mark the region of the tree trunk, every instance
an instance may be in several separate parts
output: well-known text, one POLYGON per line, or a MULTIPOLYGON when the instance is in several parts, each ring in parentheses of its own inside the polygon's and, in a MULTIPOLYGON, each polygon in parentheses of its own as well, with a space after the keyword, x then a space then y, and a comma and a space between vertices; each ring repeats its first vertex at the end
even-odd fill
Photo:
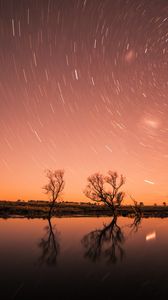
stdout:
POLYGON ((50 205, 49 214, 49 220, 52 216, 52 211, 54 207, 55 201, 52 201, 50 205))

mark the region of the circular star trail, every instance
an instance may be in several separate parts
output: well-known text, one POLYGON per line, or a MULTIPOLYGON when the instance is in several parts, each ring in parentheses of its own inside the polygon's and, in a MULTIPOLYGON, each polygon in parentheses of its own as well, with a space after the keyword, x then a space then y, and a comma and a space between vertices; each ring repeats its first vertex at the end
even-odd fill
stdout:
POLYGON ((105 172, 109 169, 116 170, 126 176, 127 180, 125 188, 127 194, 131 194, 139 201, 150 203, 166 201, 168 194, 167 188, 168 152, 168 79, 167 75, 168 65, 168 4, 166 0, 118 0, 114 1, 108 0, 44 0, 13 1, 0 0, 0 7, 0 167, 1 199, 45 199, 41 189, 46 180, 44 170, 50 168, 54 169, 63 168, 65 172, 66 186, 64 199, 78 201, 86 200, 82 192, 85 186, 87 176, 97 171, 105 172), (152 185, 145 182, 155 182, 152 185))

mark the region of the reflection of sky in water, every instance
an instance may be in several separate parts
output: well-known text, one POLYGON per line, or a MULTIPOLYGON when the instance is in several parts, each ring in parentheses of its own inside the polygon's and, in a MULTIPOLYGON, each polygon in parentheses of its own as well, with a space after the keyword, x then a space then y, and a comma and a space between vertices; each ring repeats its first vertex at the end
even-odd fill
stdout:
POLYGON ((103 245, 103 255, 95 263, 85 255, 85 249, 82 243, 83 237, 92 231, 101 230, 113 220, 109 217, 89 218, 52 218, 51 223, 56 240, 59 244, 59 249, 55 265, 51 266, 46 263, 38 265, 39 259, 42 254, 42 249, 38 246, 42 238, 48 240, 46 228, 49 225, 47 220, 34 219, 36 220, 16 219, 0 220, 0 234, 1 238, 0 249, 0 269, 1 295, 3 295, 3 299, 36 299, 40 297, 48 297, 60 291, 63 295, 61 299, 79 299, 81 295, 85 295, 89 299, 97 294, 103 298, 111 296, 111 288, 115 287, 114 294, 121 295, 130 295, 130 289, 134 297, 156 295, 159 297, 164 293, 168 292, 167 281, 167 273, 168 263, 167 254, 168 248, 167 231, 168 219, 150 218, 142 220, 137 231, 133 231, 130 226, 133 222, 133 218, 118 218, 117 223, 125 237, 122 246, 124 253, 124 258, 120 261, 118 252, 116 252, 117 258, 116 262, 109 262, 107 252, 109 246, 103 245), (155 236, 157 231, 157 242, 153 248, 153 243, 146 243, 146 237, 149 240, 155 236))
POLYGON ((146 241, 155 240, 156 238, 156 232, 155 231, 148 233, 146 236, 146 241))

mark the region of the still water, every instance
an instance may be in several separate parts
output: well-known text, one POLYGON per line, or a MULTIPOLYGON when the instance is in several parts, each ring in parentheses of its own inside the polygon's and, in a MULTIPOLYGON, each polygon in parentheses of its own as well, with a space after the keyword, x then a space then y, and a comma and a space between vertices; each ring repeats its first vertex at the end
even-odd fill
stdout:
POLYGON ((73 299, 114 299, 114 295, 118 297, 122 296, 133 299, 149 297, 160 299, 167 299, 168 297, 168 219, 152 218, 137 220, 130 218, 119 217, 115 220, 109 217, 76 217, 74 218, 52 218, 51 220, 14 218, 5 220, 0 218, 0 295, 1 299, 73 299))

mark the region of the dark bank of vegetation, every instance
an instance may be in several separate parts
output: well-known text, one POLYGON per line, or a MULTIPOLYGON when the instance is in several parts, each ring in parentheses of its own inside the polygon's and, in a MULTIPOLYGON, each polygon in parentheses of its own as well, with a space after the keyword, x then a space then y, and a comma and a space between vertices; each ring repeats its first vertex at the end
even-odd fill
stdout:
MULTIPOLYGON (((7 218, 17 216, 31 218, 48 218, 48 214, 50 209, 50 203, 47 201, 35 201, 31 200, 27 202, 22 201, 0 201, 0 217, 7 218)), ((99 205, 95 203, 88 203, 66 202, 60 202, 55 205, 52 212, 52 216, 62 217, 65 216, 112 216, 113 214, 110 208, 109 208, 104 205, 99 205)), ((140 205, 141 212, 143 217, 168 217, 168 206, 144 206, 140 205)), ((125 216, 134 216, 134 207, 131 205, 124 205, 117 209, 118 215, 125 216)))

